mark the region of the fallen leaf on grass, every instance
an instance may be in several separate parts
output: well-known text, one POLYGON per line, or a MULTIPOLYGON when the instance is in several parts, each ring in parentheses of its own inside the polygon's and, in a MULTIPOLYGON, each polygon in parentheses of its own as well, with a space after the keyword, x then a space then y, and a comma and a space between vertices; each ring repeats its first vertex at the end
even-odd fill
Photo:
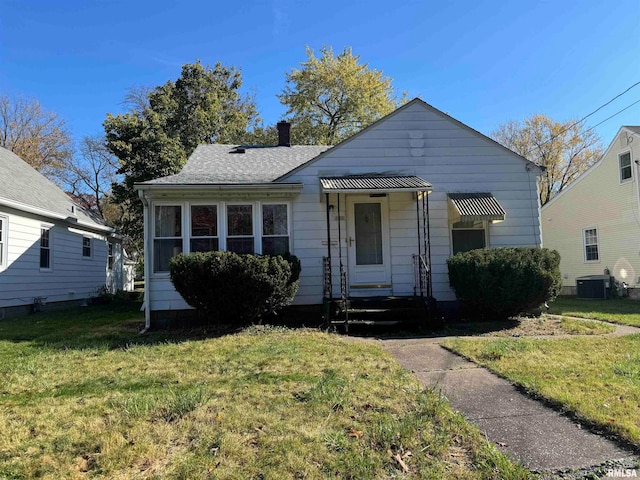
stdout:
POLYGON ((348 436, 351 437, 358 438, 362 437, 363 433, 364 432, 356 430, 352 428, 351 428, 348 433, 348 436))
POLYGON ((387 452, 391 458, 395 460, 400 466, 404 472, 405 473, 409 473, 410 470, 404 461, 400 454, 393 454, 393 452, 389 449, 387 452))

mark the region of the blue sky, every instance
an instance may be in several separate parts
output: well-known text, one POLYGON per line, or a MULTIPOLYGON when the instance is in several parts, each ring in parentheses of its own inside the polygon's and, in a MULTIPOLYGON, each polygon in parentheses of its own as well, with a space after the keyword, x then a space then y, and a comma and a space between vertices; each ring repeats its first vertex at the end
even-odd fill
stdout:
MULTIPOLYGON (((122 101, 128 89, 134 85, 155 86, 179 77, 181 65, 199 60, 212 65, 218 61, 241 68, 245 92, 253 92, 265 124, 276 123, 286 112, 276 97, 285 85, 285 73, 305 60, 305 45, 317 51, 326 44, 338 52, 348 45, 365 62, 392 78, 395 89, 419 97, 486 135, 508 119, 520 120, 539 112, 559 121, 583 117, 640 80, 640 0, 596 0, 462 1, 307 1, 286 0, 219 2, 215 1, 59 0, 0 0, 0 93, 37 98, 46 109, 59 113, 75 139, 101 133, 104 116, 124 112, 122 101)), ((621 125, 640 125, 640 103, 595 128, 607 145, 621 125)), ((587 126, 593 126, 640 99, 640 84, 588 119, 587 126)))

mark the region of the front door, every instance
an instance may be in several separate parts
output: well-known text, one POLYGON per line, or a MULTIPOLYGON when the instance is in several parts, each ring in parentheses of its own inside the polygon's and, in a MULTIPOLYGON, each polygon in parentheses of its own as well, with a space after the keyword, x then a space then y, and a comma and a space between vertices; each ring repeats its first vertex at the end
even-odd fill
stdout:
POLYGON ((388 219, 388 197, 363 195, 361 196, 347 196, 348 215, 347 222, 347 235, 350 295, 370 295, 391 293, 391 278, 388 219))

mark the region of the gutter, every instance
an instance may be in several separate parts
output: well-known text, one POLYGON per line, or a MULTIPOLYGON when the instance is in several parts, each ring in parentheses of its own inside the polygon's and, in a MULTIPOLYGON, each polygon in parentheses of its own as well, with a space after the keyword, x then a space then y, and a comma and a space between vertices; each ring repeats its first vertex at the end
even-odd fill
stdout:
POLYGON ((145 314, 145 328, 140 333, 142 334, 147 332, 151 328, 150 315, 150 300, 149 296, 150 284, 150 268, 149 261, 150 255, 148 255, 151 251, 148 244, 150 235, 147 235, 146 229, 147 230, 149 223, 149 202, 143 190, 139 188, 138 194, 143 204, 143 235, 144 241, 143 245, 145 254, 144 265, 144 274, 145 284, 143 302, 143 306, 145 314))
POLYGON ((268 191, 273 190, 287 192, 297 192, 301 191, 303 187, 303 183, 251 183, 229 184, 159 184, 135 183, 134 188, 139 191, 153 191, 165 190, 172 191, 176 190, 183 191, 197 191, 199 190, 208 192, 215 191, 236 191, 241 190, 254 191, 258 190, 263 191, 268 191))

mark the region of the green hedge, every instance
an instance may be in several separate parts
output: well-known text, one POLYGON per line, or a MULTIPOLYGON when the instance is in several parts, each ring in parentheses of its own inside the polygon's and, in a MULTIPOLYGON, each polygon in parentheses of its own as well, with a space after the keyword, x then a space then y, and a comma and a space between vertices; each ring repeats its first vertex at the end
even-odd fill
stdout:
POLYGON ((561 289, 561 276, 559 268, 560 256, 557 251, 541 248, 520 247, 516 248, 482 249, 457 254, 448 259, 449 281, 463 307, 463 315, 474 318, 490 320, 502 320, 531 310, 556 297, 561 289))
POLYGON ((250 323, 277 312, 283 307, 291 303, 298 289, 298 280, 300 272, 300 262, 295 256, 241 255, 231 252, 216 251, 212 252, 178 255, 170 260, 170 277, 174 286, 188 304, 201 314, 214 321, 242 325, 250 323))

